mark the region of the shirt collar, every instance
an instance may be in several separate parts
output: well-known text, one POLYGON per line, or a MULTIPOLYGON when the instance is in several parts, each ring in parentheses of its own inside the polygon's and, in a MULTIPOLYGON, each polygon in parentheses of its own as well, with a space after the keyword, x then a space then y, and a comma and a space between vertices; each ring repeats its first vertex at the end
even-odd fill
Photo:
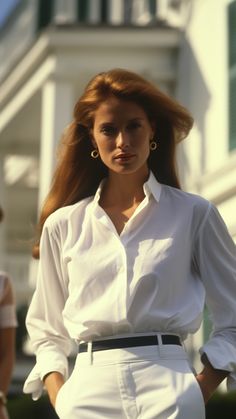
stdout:
POLYGON ((145 195, 146 195, 149 199, 152 194, 153 196, 157 202, 159 202, 161 193, 161 185, 156 179, 153 173, 150 170, 150 174, 148 180, 144 183, 143 187, 145 195))
POLYGON ((98 204, 101 196, 101 194, 103 187, 104 184, 106 179, 104 179, 106 178, 102 179, 100 183, 94 196, 94 197, 93 201, 94 205, 98 204))
MULTIPOLYGON (((161 193, 161 185, 156 179, 153 173, 150 171, 149 177, 147 181, 144 183, 143 188, 145 195, 149 199, 152 194, 153 196, 157 202, 159 202, 161 193)), ((100 183, 94 197, 93 201, 95 205, 99 202, 102 190, 105 180, 104 178, 100 183)))

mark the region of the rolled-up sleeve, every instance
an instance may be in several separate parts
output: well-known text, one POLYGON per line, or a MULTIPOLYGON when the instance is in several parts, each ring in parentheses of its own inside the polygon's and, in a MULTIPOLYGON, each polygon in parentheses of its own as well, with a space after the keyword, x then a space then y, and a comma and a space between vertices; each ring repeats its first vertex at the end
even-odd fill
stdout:
POLYGON ((236 248, 224 222, 215 206, 210 204, 207 212, 197 233, 197 238, 194 248, 194 256, 195 262, 206 291, 206 303, 210 312, 210 316, 213 326, 212 332, 209 339, 200 350, 201 355, 205 353, 214 368, 228 371, 227 385, 228 389, 236 389, 236 248))
POLYGON ((64 268, 61 259, 61 253, 59 236, 56 231, 51 229, 46 221, 43 231, 40 244, 40 257, 37 282, 36 289, 31 302, 27 315, 26 324, 33 350, 36 355, 36 364, 26 380, 23 389, 24 393, 32 393, 33 399, 38 399, 42 393, 43 389, 43 377, 48 373, 52 371, 60 372, 66 379, 68 374, 68 362, 67 358, 71 351, 72 345, 72 341, 63 323, 63 311, 68 292, 65 281, 64 268))

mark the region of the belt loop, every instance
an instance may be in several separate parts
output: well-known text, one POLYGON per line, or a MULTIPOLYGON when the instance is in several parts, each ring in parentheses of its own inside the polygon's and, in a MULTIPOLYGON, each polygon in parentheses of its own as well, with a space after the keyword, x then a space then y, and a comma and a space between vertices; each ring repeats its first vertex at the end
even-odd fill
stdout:
POLYGON ((162 338, 160 333, 159 333, 156 335, 158 343, 157 348, 158 353, 159 351, 159 356, 161 355, 162 351, 162 338))
POLYGON ((92 341, 90 341, 88 342, 87 353, 90 366, 91 365, 93 361, 93 357, 92 346, 92 341))

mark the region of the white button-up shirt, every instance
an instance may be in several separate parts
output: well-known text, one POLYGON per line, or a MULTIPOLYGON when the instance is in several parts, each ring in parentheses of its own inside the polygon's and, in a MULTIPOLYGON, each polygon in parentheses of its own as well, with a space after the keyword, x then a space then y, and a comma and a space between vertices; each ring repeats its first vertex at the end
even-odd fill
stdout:
POLYGON ((176 333, 184 340, 189 333, 195 333, 200 327, 205 300, 212 316, 214 327, 210 340, 201 348, 201 353, 205 352, 213 367, 230 371, 228 382, 232 388, 236 381, 236 251, 235 246, 220 215, 213 205, 201 197, 158 183, 152 173, 144 186, 145 197, 119 235, 107 214, 99 205, 102 183, 98 189, 96 194, 73 205, 61 208, 48 217, 43 229, 37 286, 27 315, 27 325, 33 347, 37 357, 37 363, 25 383, 24 392, 33 392, 33 397, 37 398, 42 392, 42 376, 51 371, 58 371, 67 376, 67 358, 70 352, 72 340, 85 341, 106 336, 128 333, 159 332, 176 333))

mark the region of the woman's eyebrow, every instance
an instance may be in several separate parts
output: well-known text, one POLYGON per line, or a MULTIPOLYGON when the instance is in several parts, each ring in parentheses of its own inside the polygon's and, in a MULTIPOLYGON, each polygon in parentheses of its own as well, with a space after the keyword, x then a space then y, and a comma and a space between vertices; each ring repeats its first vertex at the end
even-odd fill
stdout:
POLYGON ((114 126, 115 124, 115 122, 111 121, 104 121, 106 122, 101 122, 99 125, 99 127, 114 126))
MULTIPOLYGON (((104 121, 100 123, 99 126, 100 127, 107 126, 116 125, 116 121, 104 121)), ((135 118, 131 118, 126 121, 126 122, 130 123, 129 122, 141 121, 145 118, 139 117, 133 117, 135 118)))

